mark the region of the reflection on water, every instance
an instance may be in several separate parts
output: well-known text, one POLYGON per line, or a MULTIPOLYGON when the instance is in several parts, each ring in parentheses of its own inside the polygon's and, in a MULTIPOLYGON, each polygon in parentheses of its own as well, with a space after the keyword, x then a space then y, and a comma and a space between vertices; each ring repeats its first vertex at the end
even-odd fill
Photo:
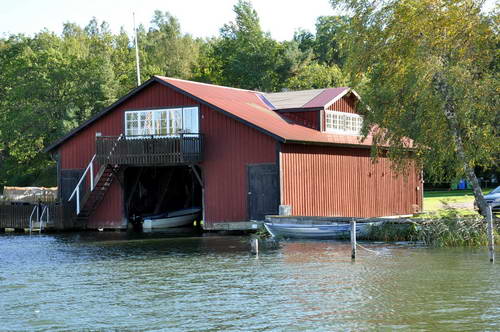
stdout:
POLYGON ((277 250, 262 251, 257 257, 250 255, 248 237, 225 237, 217 236, 164 238, 164 234, 82 233, 69 235, 0 235, 0 330, 76 330, 80 329, 177 330, 357 330, 381 329, 442 330, 500 330, 500 264, 489 265, 484 249, 430 249, 393 244, 364 243, 370 251, 359 250, 356 262, 350 261, 350 244, 345 242, 282 242, 277 250))

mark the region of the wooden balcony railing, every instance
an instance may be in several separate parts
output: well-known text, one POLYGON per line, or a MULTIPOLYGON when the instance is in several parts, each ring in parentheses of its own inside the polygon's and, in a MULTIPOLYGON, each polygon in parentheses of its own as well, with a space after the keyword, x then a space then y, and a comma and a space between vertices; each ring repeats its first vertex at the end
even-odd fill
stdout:
POLYGON ((155 165, 175 165, 192 164, 202 161, 203 151, 203 135, 190 133, 167 136, 122 136, 118 137, 100 136, 96 137, 96 154, 97 160, 101 165, 105 164, 122 165, 138 165, 142 166, 155 165))

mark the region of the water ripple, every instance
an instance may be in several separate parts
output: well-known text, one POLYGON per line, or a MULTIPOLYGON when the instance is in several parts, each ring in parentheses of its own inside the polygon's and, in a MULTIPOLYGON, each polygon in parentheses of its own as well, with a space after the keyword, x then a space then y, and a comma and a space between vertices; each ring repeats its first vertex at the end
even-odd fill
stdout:
POLYGON ((500 311, 498 300, 500 293, 500 267, 488 264, 484 249, 428 249, 399 244, 364 243, 370 251, 359 250, 356 262, 350 261, 350 244, 343 242, 282 242, 279 249, 261 252, 258 258, 249 254, 248 238, 240 237, 166 238, 132 238, 123 234, 78 234, 74 235, 21 236, 0 235, 0 330, 113 330, 232 331, 343 330, 350 331, 406 329, 421 330, 500 330, 500 311))

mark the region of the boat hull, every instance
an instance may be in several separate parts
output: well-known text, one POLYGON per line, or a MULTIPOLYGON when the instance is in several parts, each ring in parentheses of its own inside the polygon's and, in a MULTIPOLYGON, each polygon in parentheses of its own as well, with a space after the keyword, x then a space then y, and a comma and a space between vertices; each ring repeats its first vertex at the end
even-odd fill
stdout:
MULTIPOLYGON (((350 237, 350 224, 346 223, 338 223, 323 225, 290 224, 281 224, 265 223, 264 225, 267 230, 273 237, 278 238, 305 239, 346 239, 350 237)), ((357 224, 356 228, 357 238, 366 236, 370 225, 374 223, 365 223, 361 224, 357 224)))
POLYGON ((143 221, 143 229, 161 229, 179 227, 185 226, 193 223, 193 222, 200 213, 200 209, 196 208, 192 208, 194 209, 189 209, 177 211, 170 213, 165 216, 161 217, 145 217, 143 221))

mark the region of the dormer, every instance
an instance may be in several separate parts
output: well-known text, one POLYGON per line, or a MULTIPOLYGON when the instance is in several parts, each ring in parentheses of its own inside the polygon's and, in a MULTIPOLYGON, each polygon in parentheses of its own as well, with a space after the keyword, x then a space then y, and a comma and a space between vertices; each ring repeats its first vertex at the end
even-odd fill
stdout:
POLYGON ((356 108, 359 97, 355 91, 346 87, 332 88, 297 91, 291 91, 275 93, 267 93, 262 95, 265 102, 286 119, 296 124, 327 133, 332 133, 350 135, 359 135, 362 125, 362 116, 357 113, 356 108))

